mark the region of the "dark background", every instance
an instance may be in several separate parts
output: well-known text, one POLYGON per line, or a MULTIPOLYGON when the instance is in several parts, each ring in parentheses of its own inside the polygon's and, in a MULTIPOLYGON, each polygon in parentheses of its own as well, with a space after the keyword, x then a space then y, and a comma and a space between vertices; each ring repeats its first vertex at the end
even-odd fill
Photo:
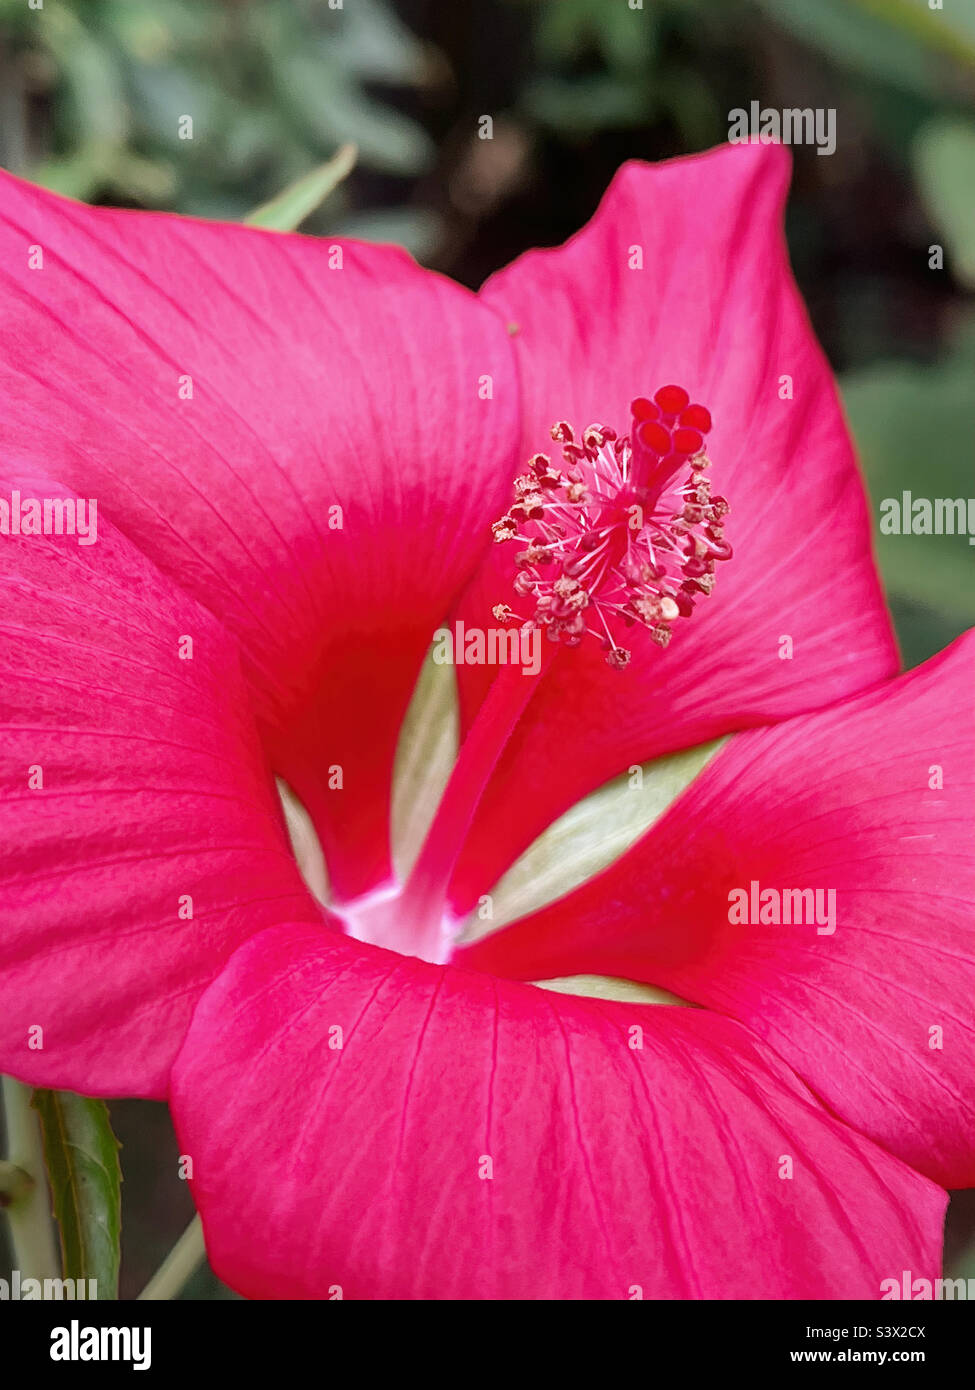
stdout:
MULTIPOLYGON (((729 111, 748 106, 836 108, 838 148, 828 159, 798 147, 787 228, 796 276, 840 384, 874 503, 908 488, 929 497, 971 497, 975 442, 975 3, 949 0, 937 11, 925 0, 644 0, 640 11, 619 0, 347 0, 340 11, 319 0, 55 0, 32 12, 25 0, 0 0, 0 165, 79 199, 238 220, 354 139, 361 151, 355 172, 302 224, 306 232, 402 242, 422 261, 472 286, 524 249, 563 241, 589 217, 619 163, 631 157, 657 159, 702 150, 727 138, 729 111), (179 117, 193 115, 194 139, 178 139, 179 117), (482 114, 494 120, 494 140, 477 138, 482 114), (929 247, 944 247, 944 269, 929 268, 929 247)), ((193 1213, 188 1190, 176 1177, 176 1146, 164 1107, 126 1100, 111 1105, 125 1166, 122 1296, 132 1296, 144 1285, 193 1213)), ((963 537, 878 537, 878 555, 907 667, 922 661, 975 622, 975 551, 963 537)), ((953 1200, 948 1229, 948 1272, 975 1277, 975 1200, 968 1194, 953 1200)), ((231 1297, 206 1269, 186 1289, 191 1297, 231 1297)))

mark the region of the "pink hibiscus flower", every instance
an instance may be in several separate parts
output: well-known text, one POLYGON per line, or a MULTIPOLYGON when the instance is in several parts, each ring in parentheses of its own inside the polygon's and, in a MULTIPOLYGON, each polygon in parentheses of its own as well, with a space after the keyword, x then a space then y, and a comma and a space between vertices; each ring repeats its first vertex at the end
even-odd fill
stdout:
POLYGON ((2 545, 4 930, 0 939, 0 1068, 33 1084, 170 1099, 216 1272, 250 1297, 878 1297, 884 1277, 938 1273, 946 1186, 972 1182, 973 638, 895 682, 896 650, 871 559, 865 502, 833 386, 790 277, 780 223, 789 165, 781 149, 741 146, 654 167, 625 165, 590 224, 561 249, 528 253, 474 295, 419 268, 397 250, 76 206, 5 176, 0 184, 4 480, 12 532, 27 499, 96 499, 97 543, 22 528, 2 545), (515 613, 550 632, 539 674, 458 665, 462 750, 422 850, 402 884, 389 853, 390 791, 399 730, 433 632, 446 618, 483 630, 515 613), (696 779, 608 868, 559 897, 482 937, 459 932, 521 854, 576 801, 633 766, 734 733, 696 779), (312 898, 290 851, 272 774, 286 780, 311 816, 329 870, 330 908, 312 898), (657 986, 696 1008, 614 997, 607 976, 657 986), (807 891, 833 911, 790 925, 770 905, 807 891))

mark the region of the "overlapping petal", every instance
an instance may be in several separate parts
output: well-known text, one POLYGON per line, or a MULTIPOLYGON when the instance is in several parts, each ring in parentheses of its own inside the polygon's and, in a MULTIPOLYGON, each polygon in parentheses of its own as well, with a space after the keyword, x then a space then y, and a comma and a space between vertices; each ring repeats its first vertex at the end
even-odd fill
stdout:
MULTIPOLYGON (((33 1082, 91 1093, 165 1096, 168 1071, 198 996, 243 939, 284 918, 321 922, 321 913, 304 888, 288 846, 270 772, 261 750, 234 640, 209 613, 166 579, 96 512, 96 540, 84 545, 71 535, 0 535, 0 854, 4 889, 0 938, 0 1070, 33 1082)), ((0 495, 73 500, 68 490, 40 475, 20 475, 0 481, 0 495)))
POLYGON ((173 1108, 182 1151, 194 1158, 194 1191, 214 1268, 248 1296, 278 1298, 708 1298, 880 1297, 880 1281, 908 1268, 930 1277, 937 1272, 945 1193, 852 1132, 819 1107, 774 1054, 738 1024, 704 1011, 577 999, 423 962, 296 926, 270 930, 241 949, 201 1001, 174 1071, 173 1108))
MULTIPOLYGON (((718 573, 714 591, 662 652, 640 628, 624 629, 619 639, 635 653, 627 671, 610 670, 595 641, 561 653, 541 683, 485 797, 454 885, 455 908, 466 911, 540 831, 570 804, 628 766, 724 733, 829 704, 894 672, 897 655, 872 559, 865 499, 828 365, 814 338, 791 274, 781 224, 790 160, 780 147, 729 146, 698 157, 651 166, 634 162, 621 169, 591 222, 560 249, 530 251, 486 283, 481 297, 513 325, 524 394, 522 458, 553 447, 548 427, 563 418, 581 429, 595 420, 627 430, 630 400, 674 381, 710 408, 715 425, 708 439, 714 486, 732 505, 725 530, 736 554, 718 573)), ((512 601, 512 549, 496 546, 461 607, 465 622, 490 626, 491 604, 512 601)), ((479 707, 490 671, 464 667, 460 673, 465 726, 479 707)))
MULTIPOLYGON (((171 1097, 217 1272, 249 1296, 410 1298, 877 1297, 885 1277, 938 1274, 944 1184, 971 1181, 974 747, 969 719, 975 638, 915 675, 820 714, 806 714, 890 676, 896 657, 871 558, 864 499, 832 384, 790 277, 779 222, 788 166, 783 152, 744 147, 654 168, 626 166, 591 224, 562 249, 526 255, 474 296, 420 270, 399 252, 79 207, 0 175, 0 386, 9 487, 98 498, 99 542, 89 549, 66 537, 1 537, 0 818, 7 914, 0 945, 0 1068, 42 1085, 171 1097), (712 409, 716 485, 731 499, 735 559, 666 652, 630 636, 633 666, 615 673, 594 647, 558 653, 496 768, 452 888, 461 911, 571 802, 632 763, 736 729, 786 722, 738 736, 645 838, 593 883, 468 949, 460 967, 431 965, 342 938, 300 884, 275 801, 272 772, 284 775, 313 815, 339 897, 352 897, 388 877, 387 804, 396 735, 428 637, 476 570, 521 453, 544 449, 551 421, 626 423, 629 399, 676 380, 712 409), (751 885, 836 892, 836 930, 732 921, 728 893, 751 885), (705 1008, 656 1007, 554 995, 521 981, 565 974, 618 975, 657 983, 705 1008)), ((468 623, 490 627, 512 577, 493 550, 456 609, 468 623)), ((470 729, 492 673, 460 668, 464 728, 470 729)))
POLYGON ((951 1187, 975 1181, 975 795, 975 729, 972 722, 975 640, 973 632, 918 670, 834 708, 733 738, 661 820, 622 858, 576 892, 461 952, 462 962, 524 980, 591 972, 646 981, 736 1017, 774 1048, 835 1113, 922 1172, 951 1187), (828 896, 813 922, 804 903, 801 925, 775 923, 773 899, 768 899, 767 922, 737 923, 739 889, 751 896, 774 889, 782 918, 786 889, 835 893, 834 930, 830 931, 828 896))
POLYGON ((360 892, 388 875, 386 808, 397 729, 431 633, 471 572, 512 477, 519 393, 509 340, 496 318, 466 291, 417 267, 401 250, 275 234, 175 217, 85 208, 0 174, 1 443, 6 459, 46 470, 87 497, 166 573, 239 636, 272 759, 314 816, 340 894, 360 892))

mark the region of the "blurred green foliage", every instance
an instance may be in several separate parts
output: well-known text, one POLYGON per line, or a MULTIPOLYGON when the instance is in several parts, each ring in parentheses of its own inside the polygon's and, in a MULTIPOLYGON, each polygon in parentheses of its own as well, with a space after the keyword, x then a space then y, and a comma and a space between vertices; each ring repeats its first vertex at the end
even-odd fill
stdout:
MULTIPOLYGON (((844 399, 875 505, 887 497, 900 499, 904 490, 925 498, 965 498, 975 496, 973 461, 975 450, 975 314, 963 320, 941 357, 933 363, 881 362, 846 375, 842 383, 844 399)), ((906 654, 911 658, 930 654, 947 644, 959 631, 975 624, 975 557, 966 536, 877 535, 878 562, 906 654)))
POLYGON ((814 0, 758 0, 772 18, 811 43, 820 46, 839 68, 851 68, 878 82, 885 82, 936 100, 943 98, 946 68, 938 61, 942 58, 975 70, 975 10, 962 4, 933 9, 926 0, 814 0))
POLYGON ((29 10, 24 0, 0 0, 6 104, 13 112, 17 92, 22 97, 22 119, 4 122, 3 164, 69 195, 88 201, 132 202, 228 219, 239 218, 320 163, 342 142, 354 140, 367 167, 402 175, 418 175, 430 161, 432 142, 419 124, 368 94, 366 84, 423 85, 428 70, 423 47, 379 0, 360 0, 339 11, 318 0, 262 0, 262 4, 190 3, 186 0, 90 0, 72 5, 49 0, 42 10, 29 10), (43 121, 33 127, 30 106, 43 100, 43 121), (193 138, 180 138, 180 120, 191 115, 193 138))
POLYGON ((933 223, 943 234, 950 256, 956 278, 969 289, 975 289, 975 121, 958 118, 934 119, 922 128, 917 137, 914 149, 914 165, 919 191, 929 211, 933 223))

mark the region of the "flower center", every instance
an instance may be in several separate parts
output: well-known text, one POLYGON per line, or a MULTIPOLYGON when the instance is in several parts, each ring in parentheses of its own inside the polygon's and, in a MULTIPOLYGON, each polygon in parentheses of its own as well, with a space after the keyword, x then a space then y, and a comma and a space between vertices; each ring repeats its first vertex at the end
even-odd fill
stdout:
POLYGON ((527 601, 524 615, 501 603, 493 610, 497 619, 543 628, 550 641, 576 647, 588 634, 600 642, 611 667, 623 669, 631 656, 615 635, 620 626, 642 625, 662 648, 670 642, 675 621, 692 614, 696 601, 712 592, 716 563, 733 555, 722 525, 730 507, 722 496, 712 496, 704 438, 711 428, 711 414, 678 385, 660 387, 653 397, 632 400, 629 436, 601 424, 590 424, 578 438, 568 421, 552 425, 552 438, 562 445, 562 465, 556 466, 547 454, 535 454, 514 485, 514 500, 507 514, 492 526, 498 543, 517 542, 515 592, 527 601))
POLYGON ((590 424, 579 437, 565 420, 552 426, 552 436, 561 446, 561 465, 538 453, 515 483, 513 504, 493 528, 498 543, 517 542, 515 591, 525 602, 525 614, 499 603, 493 610, 498 620, 544 630, 549 641, 538 672, 528 675, 516 666, 501 666, 465 738, 421 848, 404 882, 386 884, 357 902, 332 905, 351 936, 438 963, 449 961, 464 924, 450 909, 449 890, 454 870, 489 779, 539 680, 562 646, 577 647, 587 635, 600 642, 611 668, 622 669, 630 662, 630 651, 618 641, 618 629, 642 626, 659 646, 666 647, 678 618, 691 616, 697 601, 712 592, 717 562, 732 557, 723 529, 728 501, 711 493, 704 439, 711 428, 711 414, 680 386, 670 385, 632 401, 630 433, 625 436, 602 424, 590 424))

